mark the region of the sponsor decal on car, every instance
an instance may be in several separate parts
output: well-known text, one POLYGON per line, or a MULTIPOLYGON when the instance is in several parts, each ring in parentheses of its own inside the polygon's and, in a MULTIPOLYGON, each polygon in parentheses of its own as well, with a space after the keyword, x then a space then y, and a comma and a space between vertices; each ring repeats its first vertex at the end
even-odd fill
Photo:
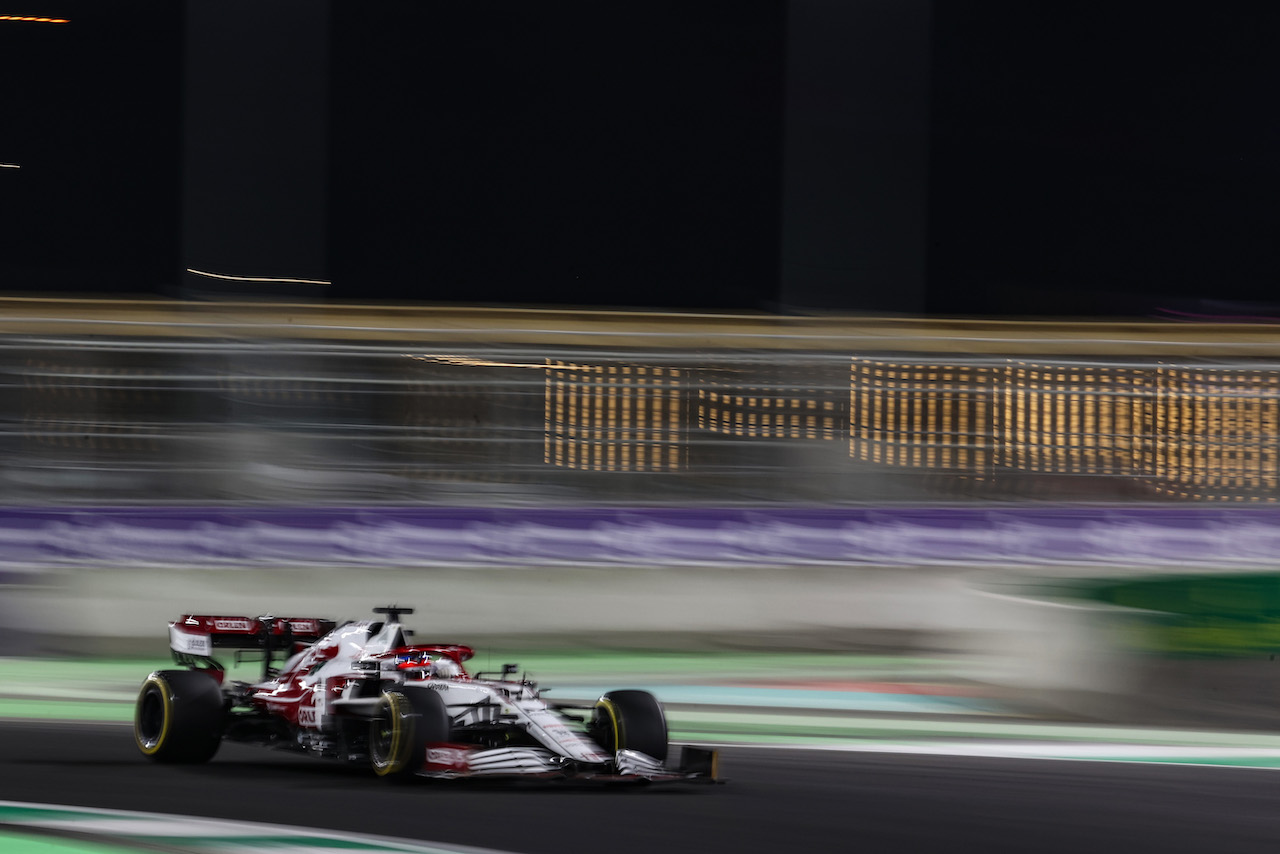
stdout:
POLYGON ((424 770, 430 772, 464 774, 468 772, 468 755, 473 748, 465 746, 442 744, 435 744, 427 746, 424 770))
POLYGON ((319 624, 314 620, 290 620, 289 625, 291 631, 297 634, 301 634, 310 635, 319 633, 319 624))
POLYGON ((309 727, 319 727, 319 712, 314 706, 304 706, 299 709, 298 722, 300 726, 309 727))
POLYGON ((214 619, 214 629, 218 631, 252 631, 254 627, 252 622, 246 619, 214 619))
POLYGON ((203 634, 193 634, 182 630, 173 625, 170 629, 170 647, 177 652, 203 656, 209 656, 211 652, 210 636, 203 634))

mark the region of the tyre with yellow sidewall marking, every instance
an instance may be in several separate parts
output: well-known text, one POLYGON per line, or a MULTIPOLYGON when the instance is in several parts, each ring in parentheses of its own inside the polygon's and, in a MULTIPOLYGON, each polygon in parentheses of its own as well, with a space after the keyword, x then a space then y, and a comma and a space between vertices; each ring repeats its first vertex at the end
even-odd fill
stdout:
POLYGON ((619 690, 608 692, 601 696, 595 705, 589 731, 594 740, 610 754, 622 749, 637 750, 665 763, 668 751, 668 730, 662 706, 651 693, 638 690, 619 690))
POLYGON ((409 779, 423 766, 428 743, 448 742, 450 733, 450 717, 442 698, 432 690, 416 689, 412 690, 388 690, 383 693, 377 710, 370 724, 369 743, 370 764, 376 775, 393 780, 409 779))
POLYGON ((212 676, 198 671, 173 670, 153 672, 143 683, 136 703, 133 729, 136 744, 143 755, 154 761, 168 763, 203 763, 212 758, 220 746, 225 715, 225 701, 218 683, 212 676))

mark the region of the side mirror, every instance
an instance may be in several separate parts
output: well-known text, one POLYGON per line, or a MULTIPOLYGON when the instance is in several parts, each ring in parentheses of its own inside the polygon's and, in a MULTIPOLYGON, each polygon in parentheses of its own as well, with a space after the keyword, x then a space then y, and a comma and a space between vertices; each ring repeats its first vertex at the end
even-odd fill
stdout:
POLYGON ((518 670, 518 664, 512 663, 508 663, 502 665, 502 679, 505 680, 510 676, 514 675, 518 670))

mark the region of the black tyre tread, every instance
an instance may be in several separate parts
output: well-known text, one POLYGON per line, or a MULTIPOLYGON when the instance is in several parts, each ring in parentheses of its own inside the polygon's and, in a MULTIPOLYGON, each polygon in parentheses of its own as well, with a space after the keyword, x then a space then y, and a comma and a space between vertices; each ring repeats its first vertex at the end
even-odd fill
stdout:
POLYGON ((379 776, 395 780, 403 780, 413 777, 425 761, 425 751, 427 743, 448 741, 450 733, 450 717, 442 698, 432 690, 398 690, 384 692, 378 713, 371 723, 370 738, 370 759, 374 772, 379 776), (392 716, 392 755, 380 756, 375 748, 378 728, 388 716, 392 716))
POLYGON ((424 746, 427 743, 448 741, 451 733, 451 720, 447 707, 439 693, 433 690, 416 689, 406 691, 414 711, 419 717, 418 733, 424 746))
POLYGON ((157 762, 177 764, 196 764, 209 761, 220 747, 225 716, 225 701, 218 682, 208 674, 190 670, 166 670, 153 672, 144 682, 140 691, 135 712, 134 727, 135 742, 144 755, 157 762), (143 714, 148 702, 159 714, 159 733, 143 733, 143 714))
POLYGON ((592 734, 600 745, 611 752, 621 749, 637 750, 665 763, 668 752, 668 730, 662 706, 650 692, 638 690, 618 690, 605 693, 597 702, 593 717, 592 734))

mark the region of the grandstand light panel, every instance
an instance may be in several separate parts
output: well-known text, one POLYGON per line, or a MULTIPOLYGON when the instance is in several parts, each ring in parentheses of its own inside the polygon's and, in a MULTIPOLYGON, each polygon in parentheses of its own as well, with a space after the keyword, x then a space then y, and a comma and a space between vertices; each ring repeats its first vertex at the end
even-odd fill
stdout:
POLYGON ((985 476, 997 471, 1050 475, 1125 477, 1159 495, 1199 501, 1275 501, 1280 477, 1280 374, 1266 370, 1037 364, 1011 360, 989 366, 925 365, 854 358, 850 375, 850 454, 866 462, 985 476))
POLYGON ((1133 474, 1142 436, 1141 405, 1146 382, 1144 372, 1119 367, 1061 366, 1012 362, 1003 369, 1000 385, 1001 411, 993 426, 1000 436, 996 463, 1017 470, 1056 474, 1123 476, 1133 474))
POLYGON ((990 465, 992 449, 993 369, 985 366, 958 366, 900 363, 854 358, 851 371, 849 428, 850 454, 866 462, 958 472, 981 473, 990 465))
POLYGON ((1280 382, 1274 372, 1251 370, 1203 370, 1161 366, 1153 372, 1153 390, 1146 403, 1152 438, 1142 457, 1140 474, 1150 479, 1158 493, 1181 499, 1229 501, 1274 500, 1280 463, 1277 458, 1277 442, 1280 437, 1280 382))
POLYGON ((620 472, 650 472, 683 470, 687 464, 682 369, 630 364, 607 364, 585 365, 548 360, 546 373, 544 461, 568 469, 620 472))
POLYGON ((737 385, 714 374, 710 377, 700 377, 696 398, 697 428, 722 435, 766 439, 811 439, 832 440, 841 435, 838 402, 832 392, 793 385, 779 386, 761 384, 737 385))

